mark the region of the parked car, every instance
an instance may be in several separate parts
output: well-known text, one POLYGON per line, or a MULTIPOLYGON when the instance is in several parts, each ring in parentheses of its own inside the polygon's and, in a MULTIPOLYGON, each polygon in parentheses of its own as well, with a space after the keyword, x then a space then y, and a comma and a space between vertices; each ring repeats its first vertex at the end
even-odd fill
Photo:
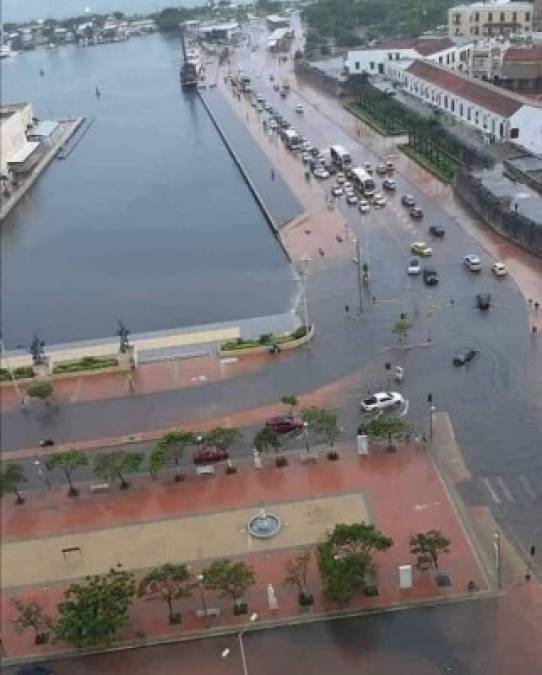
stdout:
POLYGON ((373 197, 371 201, 372 205, 377 208, 381 208, 385 206, 386 202, 386 199, 383 194, 379 193, 376 193, 373 197))
POLYGON ((445 231, 442 227, 434 225, 433 225, 429 227, 429 234, 434 237, 438 238, 442 238, 441 239, 445 237, 445 231))
POLYGON ((320 151, 317 147, 313 147, 310 151, 312 156, 315 157, 319 156, 320 155, 320 151))
POLYGON ((459 351, 456 355, 453 360, 453 364, 456 366, 460 366, 464 365, 468 363, 478 354, 477 350, 470 349, 466 348, 468 349, 463 349, 459 351))
POLYGON ((291 415, 282 415, 273 417, 266 421, 265 425, 277 433, 289 433, 303 429, 303 422, 299 419, 291 415))
POLYGON ((336 174, 336 180, 339 185, 342 185, 346 180, 344 173, 340 172, 336 174))
POLYGON ((321 167, 314 167, 313 172, 313 174, 316 178, 321 179, 325 179, 329 178, 330 175, 328 171, 321 167))
POLYGON ((331 191, 333 196, 338 197, 343 195, 344 194, 344 190, 343 189, 340 185, 336 185, 332 187, 331 191))
POLYGON ((357 196, 353 191, 346 194, 346 202, 350 205, 356 205, 359 201, 357 196))
POLYGON ((409 262, 407 271, 408 275, 416 275, 420 274, 421 270, 421 265, 420 261, 418 257, 412 257, 409 262))
POLYGON ((482 267, 482 263, 479 257, 475 255, 468 255, 464 257, 463 263, 465 267, 471 271, 476 272, 481 271, 482 267))
POLYGON ((479 309, 484 310, 489 310, 491 303, 491 299, 490 294, 486 292, 476 294, 476 304, 479 309))
POLYGON ((376 170, 377 174, 382 175, 386 174, 388 170, 386 165, 382 163, 380 163, 376 166, 376 170))
POLYGON ((364 199, 360 197, 358 204, 358 210, 362 213, 366 213, 370 211, 370 206, 368 202, 364 199))
POLYGON ((206 464, 218 462, 226 460, 230 457, 227 452, 221 449, 215 448, 204 448, 197 451, 193 456, 193 460, 194 464, 206 464))
POLYGON ((438 274, 434 268, 430 267, 424 267, 423 274, 423 278, 425 283, 429 286, 433 286, 438 285, 439 281, 438 274))
POLYGON ((402 205, 409 207, 411 207, 415 206, 415 200, 413 196, 408 194, 402 196, 401 201, 402 205))
POLYGON ((368 412, 385 409, 391 407, 402 405, 404 401, 403 396, 397 392, 377 392, 361 401, 361 407, 363 411, 368 412))
POLYGON ((384 189, 390 191, 395 191, 397 188, 397 184, 395 180, 391 178, 388 178, 384 179, 383 184, 382 184, 384 189))
POLYGON ((301 104, 297 104, 295 107, 295 112, 299 114, 302 114, 304 111, 303 105, 301 104))
POLYGON ((432 249, 423 242, 413 242, 410 248, 412 253, 423 257, 427 257, 432 255, 432 249))
POLYGON ((353 186, 351 182, 347 180, 343 183, 343 187, 346 192, 350 191, 348 190, 353 190, 353 186))
POLYGON ((394 169, 394 163, 390 160, 389 159, 386 163, 387 170, 389 171, 393 171, 394 169))
POLYGON ((424 214, 423 210, 419 207, 415 206, 410 209, 409 213, 411 217, 411 218, 415 219, 420 220, 423 218, 424 214))
POLYGON ((501 262, 497 261, 492 264, 491 269, 494 275, 500 277, 506 276, 507 272, 507 268, 505 264, 501 262))

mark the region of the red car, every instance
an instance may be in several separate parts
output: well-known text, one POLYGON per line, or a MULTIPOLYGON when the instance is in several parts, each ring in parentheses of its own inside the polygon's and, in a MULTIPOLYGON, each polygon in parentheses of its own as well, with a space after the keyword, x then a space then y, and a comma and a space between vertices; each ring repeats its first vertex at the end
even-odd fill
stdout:
POLYGON ((290 415, 286 415, 282 416, 276 416, 266 421, 266 426, 271 428, 277 433, 288 433, 301 430, 303 427, 303 422, 300 420, 290 415))
POLYGON ((216 448, 208 448, 197 451, 193 456, 193 460, 194 464, 208 464, 223 461, 228 459, 230 457, 226 451, 216 448))

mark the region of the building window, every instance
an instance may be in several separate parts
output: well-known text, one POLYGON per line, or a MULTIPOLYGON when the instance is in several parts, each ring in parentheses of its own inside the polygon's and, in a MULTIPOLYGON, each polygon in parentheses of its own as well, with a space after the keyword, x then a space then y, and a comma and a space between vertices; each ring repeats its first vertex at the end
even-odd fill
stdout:
POLYGON ((448 106, 448 96, 445 96, 444 99, 444 106, 447 110, 448 106))
POLYGON ((517 23, 517 12, 513 12, 512 19, 514 23, 517 23))
POLYGON ((439 64, 442 64, 443 62, 443 58, 441 55, 439 58, 439 64))
POLYGON ((393 57, 392 53, 388 53, 388 60, 390 60, 390 62, 393 58, 393 57))
POLYGON ((502 122, 501 122, 499 126, 499 134, 500 138, 503 138, 504 136, 504 126, 502 122))
POLYGON ((526 23, 530 21, 530 12, 526 12, 525 15, 525 21, 526 23))
POLYGON ((519 129, 517 128, 512 128, 511 130, 510 128, 509 137, 512 138, 518 138, 519 136, 519 129))
POLYGON ((488 22, 492 22, 493 20, 493 14, 494 13, 490 12, 488 14, 488 22))
POLYGON ((374 70, 375 68, 375 64, 374 62, 370 62, 369 66, 370 70, 374 70))
POLYGON ((506 13, 502 12, 500 14, 500 19, 501 23, 505 22, 505 14, 506 13))
POLYGON ((357 61, 355 63, 355 69, 359 71, 360 69, 360 63, 361 62, 357 61))
POLYGON ((476 12, 475 15, 475 22, 478 23, 480 19, 480 17, 479 12, 476 12))
POLYGON ((467 110, 467 117, 468 121, 471 121, 471 110, 470 106, 467 110))
POLYGON ((479 28, 477 25, 474 29, 474 34, 477 35, 479 34, 479 28))
POLYGON ((454 24, 458 25, 459 24, 461 23, 461 15, 456 13, 454 16, 454 24))
POLYGON ((477 109, 475 112, 475 116, 474 121, 477 126, 479 123, 479 112, 477 109))
POLYGON ((395 55, 395 59, 398 60, 400 59, 400 54, 398 51, 395 55))
POLYGON ((461 102, 459 109, 459 113, 462 118, 464 114, 464 108, 462 103, 461 102))

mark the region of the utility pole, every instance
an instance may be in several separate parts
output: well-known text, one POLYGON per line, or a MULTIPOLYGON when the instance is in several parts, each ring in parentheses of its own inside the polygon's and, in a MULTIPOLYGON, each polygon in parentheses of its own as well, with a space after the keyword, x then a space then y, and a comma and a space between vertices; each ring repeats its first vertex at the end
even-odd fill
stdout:
POLYGON ((358 238, 355 238, 356 254, 356 258, 354 259, 354 263, 357 269, 357 281, 358 293, 359 313, 361 314, 363 311, 362 286, 362 268, 360 246, 358 238))
POLYGON ((497 587, 500 591, 502 587, 502 572, 501 549, 501 544, 500 533, 496 532, 494 535, 494 542, 493 542, 495 553, 495 558, 497 577, 497 587))

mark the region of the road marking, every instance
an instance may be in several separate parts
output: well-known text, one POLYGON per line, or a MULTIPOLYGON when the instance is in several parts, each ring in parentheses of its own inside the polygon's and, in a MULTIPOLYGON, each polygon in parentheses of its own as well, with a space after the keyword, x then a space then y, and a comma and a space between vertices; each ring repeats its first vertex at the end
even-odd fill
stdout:
POLYGON ((491 485, 491 484, 488 478, 484 478, 482 479, 490 495, 495 503, 500 504, 501 500, 491 485))
POLYGON ((515 500, 513 496, 508 487, 504 481, 502 477, 498 476, 495 479, 500 486, 505 496, 510 502, 514 502, 515 500))
POLYGON ((525 491, 532 500, 536 500, 538 495, 534 489, 526 476, 520 475, 518 478, 519 481, 525 490, 525 491))

